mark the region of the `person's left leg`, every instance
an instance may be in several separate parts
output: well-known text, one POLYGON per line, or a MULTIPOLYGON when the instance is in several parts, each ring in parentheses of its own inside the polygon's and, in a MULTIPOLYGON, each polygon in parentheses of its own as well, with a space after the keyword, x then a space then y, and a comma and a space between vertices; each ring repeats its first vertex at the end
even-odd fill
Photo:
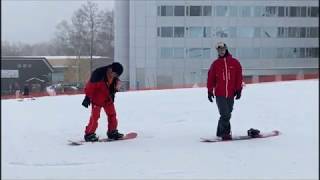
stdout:
POLYGON ((228 101, 228 100, 226 97, 218 96, 216 97, 216 101, 220 115, 220 117, 218 123, 217 131, 216 135, 219 137, 224 137, 228 135, 230 135, 231 131, 231 127, 230 122, 231 115, 230 111, 233 111, 228 109, 230 108, 228 101))
POLYGON ((116 113, 114 105, 114 103, 111 103, 104 106, 105 113, 106 112, 108 118, 108 122, 107 135, 109 139, 114 139, 116 140, 122 138, 124 135, 118 132, 117 128, 118 124, 117 118, 116 117, 116 113))

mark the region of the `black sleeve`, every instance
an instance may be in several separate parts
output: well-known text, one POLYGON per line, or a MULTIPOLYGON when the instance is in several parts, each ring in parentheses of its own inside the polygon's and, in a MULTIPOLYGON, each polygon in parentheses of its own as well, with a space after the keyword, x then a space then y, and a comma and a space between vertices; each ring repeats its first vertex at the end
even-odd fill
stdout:
POLYGON ((90 82, 96 82, 103 81, 105 79, 107 70, 110 66, 105 66, 98 68, 92 72, 90 79, 90 82))

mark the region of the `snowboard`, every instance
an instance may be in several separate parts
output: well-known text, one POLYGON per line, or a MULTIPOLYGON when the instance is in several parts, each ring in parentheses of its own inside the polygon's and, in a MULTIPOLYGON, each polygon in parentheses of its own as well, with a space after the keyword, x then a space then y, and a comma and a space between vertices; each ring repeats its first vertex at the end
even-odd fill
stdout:
POLYGON ((86 143, 95 143, 106 142, 119 141, 132 139, 136 138, 138 134, 135 132, 132 132, 125 134, 123 138, 116 140, 111 139, 107 138, 102 138, 95 142, 87 142, 84 140, 68 140, 68 145, 75 146, 82 145, 86 143))
POLYGON ((280 131, 276 130, 274 130, 270 132, 261 132, 257 137, 253 137, 246 135, 232 136, 232 139, 228 140, 222 140, 222 139, 217 137, 211 138, 201 138, 201 142, 206 142, 210 143, 221 142, 231 141, 244 140, 257 139, 262 138, 266 138, 280 135, 280 131))

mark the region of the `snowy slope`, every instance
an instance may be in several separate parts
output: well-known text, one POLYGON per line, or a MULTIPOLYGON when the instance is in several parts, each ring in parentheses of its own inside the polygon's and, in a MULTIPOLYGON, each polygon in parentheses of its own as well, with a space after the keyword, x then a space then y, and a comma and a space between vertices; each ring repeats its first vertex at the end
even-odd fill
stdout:
MULTIPOLYGON (((157 178, 200 179, 248 179, 274 178, 297 179, 318 179, 319 121, 318 80, 279 82, 247 85, 243 91, 243 96, 239 101, 235 101, 233 116, 231 121, 233 134, 243 134, 251 127, 266 131, 277 129, 283 133, 279 136, 271 138, 208 144, 199 142, 200 137, 215 136, 217 121, 219 117, 216 104, 208 102, 206 88, 128 92, 117 93, 116 104, 119 122, 119 128, 121 132, 135 131, 140 134, 135 140, 106 143, 87 144, 82 146, 67 146, 67 139, 82 139, 84 128, 89 118, 90 110, 80 106, 84 95, 45 97, 19 102, 15 100, 2 100, 1 112, 2 134, 2 178, 19 179, 91 179, 95 178, 112 179, 118 178, 153 179, 157 178)), ((104 138, 107 125, 105 116, 102 112, 97 134, 104 138)))

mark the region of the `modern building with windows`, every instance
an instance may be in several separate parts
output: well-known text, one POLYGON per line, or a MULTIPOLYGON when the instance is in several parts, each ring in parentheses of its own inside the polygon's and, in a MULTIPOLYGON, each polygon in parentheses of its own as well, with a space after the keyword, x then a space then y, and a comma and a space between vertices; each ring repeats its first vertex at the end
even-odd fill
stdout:
POLYGON ((115 60, 124 64, 125 71, 121 78, 127 83, 127 87, 131 89, 171 87, 176 87, 201 83, 206 84, 208 68, 217 56, 214 46, 219 40, 226 43, 231 54, 241 62, 245 77, 252 77, 281 74, 302 74, 312 72, 318 72, 319 56, 319 0, 193 0, 122 0, 115 2, 115 60))

